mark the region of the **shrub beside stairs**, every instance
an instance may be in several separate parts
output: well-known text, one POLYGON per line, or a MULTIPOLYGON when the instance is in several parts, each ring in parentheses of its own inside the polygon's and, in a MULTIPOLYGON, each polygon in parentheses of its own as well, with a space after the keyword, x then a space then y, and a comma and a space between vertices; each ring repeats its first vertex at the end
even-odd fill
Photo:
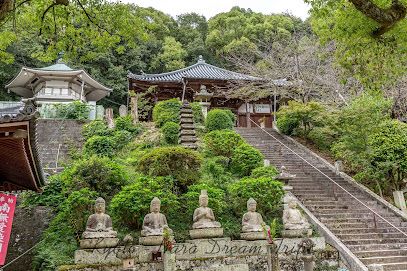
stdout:
POLYGON ((188 102, 184 102, 181 108, 180 120, 180 124, 179 143, 182 146, 193 149, 197 149, 197 139, 195 129, 193 114, 192 108, 188 102))
POLYGON ((328 239, 339 239, 336 247, 342 247, 352 253, 349 254, 362 264, 362 268, 357 268, 349 270, 367 270, 367 265, 378 264, 382 265, 385 271, 390 270, 407 271, 407 236, 400 232, 383 220, 373 214, 366 206, 370 208, 406 234, 407 230, 407 217, 388 203, 379 198, 366 188, 351 181, 349 177, 341 174, 336 174, 333 168, 305 147, 289 138, 278 133, 271 129, 266 129, 267 133, 259 128, 237 128, 236 131, 241 135, 253 146, 259 149, 271 163, 279 168, 284 165, 289 173, 296 174, 296 178, 288 182, 293 188, 292 192, 320 223, 329 230, 323 233, 328 239), (310 165, 280 143, 288 147, 312 165, 310 165), (335 185, 329 178, 335 181, 339 186, 335 185))

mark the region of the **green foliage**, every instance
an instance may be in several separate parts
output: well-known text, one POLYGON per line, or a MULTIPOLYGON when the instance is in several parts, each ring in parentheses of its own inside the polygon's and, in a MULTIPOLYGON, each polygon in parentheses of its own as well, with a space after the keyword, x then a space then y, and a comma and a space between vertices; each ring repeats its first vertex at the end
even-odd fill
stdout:
POLYGON ((202 168, 202 172, 203 178, 206 182, 214 185, 218 187, 223 188, 232 178, 232 177, 228 170, 229 164, 230 159, 226 157, 222 156, 206 157, 203 163, 202 168))
POLYGON ((262 165, 264 157, 257 149, 249 145, 244 143, 235 148, 231 160, 231 169, 233 173, 241 177, 250 175, 252 170, 262 165))
POLYGON ((209 111, 206 120, 205 125, 207 130, 210 131, 227 129, 231 130, 234 126, 234 122, 231 118, 230 113, 228 113, 228 111, 220 109, 214 109, 209 111))
POLYGON ((180 115, 181 103, 178 99, 174 98, 175 99, 171 99, 163 101, 158 102, 154 107, 153 112, 153 119, 157 127, 162 127, 165 123, 169 122, 173 122, 178 123, 180 115))
POLYGON ((224 156, 229 158, 233 155, 234 149, 245 142, 240 135, 235 132, 231 130, 215 130, 206 134, 204 138, 205 146, 207 151, 211 154, 218 156, 224 156))
POLYGON ((372 179, 376 179, 381 180, 382 185, 390 191, 395 190, 401 190, 403 186, 403 181, 407 173, 407 124, 401 122, 397 120, 388 120, 381 123, 376 131, 368 136, 368 153, 367 157, 369 168, 364 169, 368 176, 369 172, 373 171, 374 175, 369 177, 372 179))
POLYGON ((193 112, 194 122, 196 124, 204 124, 204 118, 202 110, 202 107, 200 103, 198 102, 192 102, 194 103, 190 103, 191 108, 193 112))
POLYGON ((174 37, 165 37, 161 53, 160 52, 154 60, 152 64, 153 68, 167 71, 171 71, 183 68, 186 66, 184 60, 187 55, 187 53, 180 42, 176 41, 174 37))
MULTIPOLYGON (((407 70, 400 60, 404 58, 405 54, 405 45, 407 42, 407 36, 405 31, 407 24, 407 19, 401 20, 385 34, 379 37, 374 37, 373 32, 378 29, 379 24, 355 8, 351 1, 343 0, 334 1, 328 0, 306 0, 312 5, 311 16, 310 20, 314 31, 320 38, 323 43, 329 43, 333 41, 335 44, 335 49, 336 61, 346 72, 343 77, 347 79, 352 77, 357 79, 364 87, 365 90, 376 91, 380 91, 386 87, 394 85, 398 79, 406 75, 407 70)), ((370 1, 372 5, 377 5, 385 10, 390 7, 392 1, 384 0, 370 1)), ((399 1, 399 3, 407 7, 407 1, 399 1)))
POLYGON ((110 134, 111 130, 109 130, 105 122, 101 120, 95 120, 86 124, 82 127, 82 134, 86 140, 94 136, 105 136, 110 134))
POLYGON ((137 135, 141 133, 142 129, 141 126, 137 125, 134 125, 132 119, 130 115, 122 117, 118 117, 114 120, 115 124, 115 130, 119 131, 123 130, 129 132, 133 135, 137 135))
POLYGON ((55 104, 56 114, 56 118, 69 119, 87 120, 89 117, 90 109, 88 105, 87 104, 80 101, 75 101, 65 104, 55 104))
POLYGON ((47 185, 42 188, 42 192, 40 193, 28 191, 23 194, 23 206, 48 206, 56 208, 65 200, 65 196, 62 194, 63 190, 64 184, 58 176, 54 175, 49 178, 47 185))
POLYGON ((33 261, 33 270, 50 271, 55 270, 60 265, 73 263, 73 258, 74 252, 77 248, 77 241, 80 237, 83 230, 85 229, 87 217, 92 213, 92 206, 97 195, 98 194, 86 188, 72 192, 66 200, 61 203, 60 210, 47 229, 43 234, 41 242, 37 248, 37 252, 33 261))
POLYGON ((179 134, 180 126, 178 123, 172 122, 168 122, 164 124, 164 125, 161 129, 162 135, 163 133, 165 143, 172 145, 174 145, 178 144, 179 134))
POLYGON ((121 187, 128 183, 127 176, 123 167, 110 159, 106 157, 91 156, 75 162, 67 168, 58 176, 65 185, 66 193, 79 190, 83 188, 87 188, 98 193, 98 195, 108 200, 114 194, 120 191, 121 187))
POLYGON ((201 158, 198 152, 182 147, 162 147, 160 148, 156 148, 139 159, 138 170, 147 175, 154 176, 173 176, 176 180, 176 185, 184 190, 187 185, 192 184, 198 180, 200 176, 201 158))
POLYGON ((330 127, 329 126, 325 126, 323 127, 315 127, 309 132, 307 136, 311 141, 317 145, 319 149, 324 150, 330 150, 331 147, 335 141, 338 135, 337 132, 330 127))
POLYGON ((280 108, 277 113, 277 125, 281 132, 288 135, 297 134, 302 134, 307 135, 311 129, 315 126, 319 125, 317 116, 326 110, 320 103, 314 102, 303 103, 295 101, 289 101, 287 105, 280 108))
POLYGON ((272 165, 268 166, 264 166, 258 167, 252 170, 250 177, 253 178, 267 177, 271 177, 273 178, 278 175, 279 171, 273 166, 272 165))
POLYGON ((112 157, 114 153, 114 141, 111 137, 95 135, 90 138, 85 142, 84 147, 84 152, 91 155, 94 154, 104 156, 112 157))
POLYGON ((176 214, 179 206, 177 199, 177 196, 172 192, 173 188, 173 179, 170 177, 147 177, 143 176, 136 179, 133 183, 122 188, 122 190, 113 197, 110 206, 112 216, 117 225, 124 226, 131 229, 137 230, 141 229, 144 215, 150 212, 150 202, 154 197, 158 197, 161 201, 161 211, 166 214, 176 214))
POLYGON ((133 127, 135 128, 132 132, 125 130, 118 130, 114 132, 111 138, 113 142, 113 149, 116 151, 123 149, 132 139, 134 134, 139 132, 142 129, 139 127, 133 127))
POLYGON ((351 102, 353 103, 342 109, 340 114, 338 131, 340 131, 339 137, 332 147, 332 149, 336 156, 348 162, 352 169, 356 170, 364 167, 366 163, 366 156, 368 149, 368 136, 373 133, 378 129, 380 123, 385 120, 390 118, 389 110, 390 112, 391 101, 376 95, 362 95, 351 102))
POLYGON ((241 217, 246 209, 246 201, 250 198, 254 198, 257 202, 257 211, 262 214, 266 222, 279 215, 282 206, 281 202, 281 198, 284 194, 283 185, 281 182, 274 180, 270 177, 265 177, 255 178, 247 177, 229 185, 228 189, 229 197, 228 204, 233 211, 241 217))

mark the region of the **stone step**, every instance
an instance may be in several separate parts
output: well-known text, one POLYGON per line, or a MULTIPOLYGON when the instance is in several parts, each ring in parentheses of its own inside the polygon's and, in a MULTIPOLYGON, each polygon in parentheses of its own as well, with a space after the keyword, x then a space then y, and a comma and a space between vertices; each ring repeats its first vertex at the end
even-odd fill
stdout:
POLYGON ((198 148, 197 144, 193 143, 184 143, 180 145, 183 145, 181 146, 192 149, 196 149, 198 148))
POLYGON ((407 262, 407 253, 406 255, 390 256, 384 256, 384 255, 376 257, 372 257, 360 258, 360 259, 363 263, 367 265, 370 264, 378 264, 397 263, 403 263, 407 262))
POLYGON ((383 267, 385 271, 403 271, 407 270, 407 260, 406 262, 394 263, 388 263, 382 264, 383 267))
POLYGON ((183 135, 187 136, 191 136, 196 134, 195 131, 196 130, 188 130, 182 129, 180 132, 180 136, 185 136, 183 135))
POLYGON ((181 113, 180 116, 181 120, 183 118, 193 118, 193 114, 187 113, 181 113))
MULTIPOLYGON (((365 228, 367 227, 359 228, 348 228, 332 229, 332 233, 333 232, 339 235, 340 234, 347 234, 366 233, 398 233, 400 232, 396 229, 388 225, 387 226, 389 227, 381 228, 365 228)), ((407 228, 403 227, 397 227, 404 232, 407 233, 407 228)))
POLYGON ((407 249, 388 249, 386 250, 376 250, 368 251, 370 250, 365 251, 361 251, 355 252, 356 256, 363 258, 375 257, 379 257, 381 256, 385 257, 390 256, 403 256, 407 255, 407 249))
POLYGON ((355 245, 349 244, 347 245, 351 250, 356 252, 361 251, 381 250, 385 250, 392 249, 390 250, 399 249, 406 250, 407 248, 407 243, 389 243, 385 244, 359 244, 355 245))
POLYGON ((194 123, 193 118, 181 118, 180 123, 183 124, 192 124, 194 123))
POLYGON ((180 136, 179 138, 179 142, 181 143, 185 143, 184 142, 186 143, 189 142, 193 143, 197 142, 197 137, 195 136, 180 136))
POLYGON ((181 129, 187 129, 194 130, 195 128, 194 124, 187 124, 181 123, 181 129))
POLYGON ((187 114, 193 114, 193 113, 192 109, 188 108, 181 108, 180 114, 181 113, 182 114, 186 113, 187 114))
POLYGON ((350 233, 342 234, 337 234, 338 238, 339 236, 341 240, 355 240, 372 238, 373 239, 378 239, 397 238, 407 238, 406 236, 405 236, 401 233, 383 233, 367 232, 369 233, 364 232, 366 233, 362 233, 348 234, 350 233))

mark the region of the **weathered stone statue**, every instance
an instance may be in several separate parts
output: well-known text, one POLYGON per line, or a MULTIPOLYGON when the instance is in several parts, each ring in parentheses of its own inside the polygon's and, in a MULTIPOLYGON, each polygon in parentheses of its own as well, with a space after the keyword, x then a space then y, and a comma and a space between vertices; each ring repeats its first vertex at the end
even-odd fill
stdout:
POLYGON ((287 208, 284 209, 283 216, 283 222, 284 226, 283 237, 300 237, 306 235, 311 235, 312 231, 310 225, 306 219, 297 207, 297 204, 295 200, 291 200, 288 204, 287 208))
POLYGON ((109 215, 105 214, 105 200, 100 197, 96 199, 95 206, 95 213, 89 216, 87 221, 86 228, 85 232, 83 232, 82 237, 83 238, 80 242, 80 248, 92 248, 115 247, 118 243, 117 232, 113 230, 112 225, 112 221, 109 215))
POLYGON ((199 197, 199 202, 200 206, 194 211, 193 218, 193 223, 192 228, 194 229, 190 231, 191 238, 195 239, 200 238, 208 238, 219 237, 223 236, 223 228, 221 228, 221 224, 215 220, 214 214, 211 208, 208 207, 208 196, 206 190, 201 190, 201 193, 199 197))
POLYGON ((161 202, 156 196, 151 202, 150 207, 150 213, 144 217, 141 235, 142 236, 139 240, 139 244, 150 245, 158 245, 162 243, 163 237, 163 231, 166 226, 172 234, 172 230, 168 227, 167 220, 164 214, 160 213, 160 208, 161 202))
POLYGON ((260 213, 256 212, 257 202, 251 197, 247 202, 247 208, 248 212, 243 215, 242 222, 242 229, 241 238, 247 240, 257 240, 266 239, 266 233, 263 231, 269 229, 269 227, 265 225, 262 217, 260 213), (265 227, 265 229, 262 228, 265 227))

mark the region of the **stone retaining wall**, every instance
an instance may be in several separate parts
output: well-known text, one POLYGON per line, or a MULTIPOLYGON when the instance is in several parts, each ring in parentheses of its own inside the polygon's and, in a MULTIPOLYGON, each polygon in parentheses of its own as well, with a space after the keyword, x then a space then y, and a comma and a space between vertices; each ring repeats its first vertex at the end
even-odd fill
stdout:
POLYGON ((52 173, 59 170, 56 169, 57 163, 57 155, 58 157, 58 168, 62 166, 64 161, 69 157, 70 150, 77 148, 82 148, 84 140, 81 134, 82 126, 89 121, 85 121, 62 119, 37 119, 37 141, 40 158, 45 172, 52 173), (59 154, 57 153, 59 148, 59 154))

